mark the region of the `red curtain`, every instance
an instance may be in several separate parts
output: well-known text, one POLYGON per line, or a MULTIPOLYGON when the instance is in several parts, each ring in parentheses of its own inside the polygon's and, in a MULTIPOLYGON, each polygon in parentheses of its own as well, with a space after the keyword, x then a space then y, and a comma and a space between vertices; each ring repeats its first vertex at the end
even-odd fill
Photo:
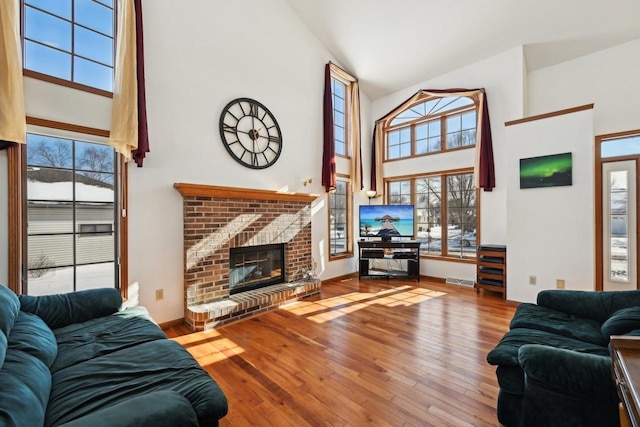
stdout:
POLYGON ((144 49, 143 30, 142 7, 142 0, 134 0, 136 16, 136 51, 137 73, 138 103, 138 148, 132 152, 132 157, 138 167, 142 167, 145 156, 150 151, 149 147, 146 104, 145 76, 144 67, 144 49))
POLYGON ((323 105, 323 125, 324 129, 323 142, 322 180, 322 184, 325 188, 325 191, 328 192, 336 188, 336 161, 335 156, 334 133, 333 108, 332 101, 331 78, 330 62, 325 65, 325 81, 323 105))

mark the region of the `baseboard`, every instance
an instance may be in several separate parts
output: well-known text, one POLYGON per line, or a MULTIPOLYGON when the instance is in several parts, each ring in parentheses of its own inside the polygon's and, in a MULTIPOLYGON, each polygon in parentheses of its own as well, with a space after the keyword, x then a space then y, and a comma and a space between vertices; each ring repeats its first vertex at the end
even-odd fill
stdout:
POLYGON ((170 328, 184 324, 184 318, 179 318, 181 319, 178 319, 158 324, 159 325, 161 329, 165 330, 170 328))

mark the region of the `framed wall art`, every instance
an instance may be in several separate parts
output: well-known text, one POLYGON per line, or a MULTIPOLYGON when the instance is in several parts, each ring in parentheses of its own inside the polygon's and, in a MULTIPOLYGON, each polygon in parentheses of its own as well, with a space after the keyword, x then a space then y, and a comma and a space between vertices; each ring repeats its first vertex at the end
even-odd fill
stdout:
POLYGON ((520 159, 520 188, 523 189, 544 187, 567 186, 572 185, 572 152, 544 156, 520 159))

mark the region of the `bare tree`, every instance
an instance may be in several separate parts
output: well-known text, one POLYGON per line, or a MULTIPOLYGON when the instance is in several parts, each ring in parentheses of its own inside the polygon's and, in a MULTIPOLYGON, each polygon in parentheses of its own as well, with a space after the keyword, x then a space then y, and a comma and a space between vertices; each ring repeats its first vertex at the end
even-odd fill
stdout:
POLYGON ((451 175, 447 177, 447 185, 448 189, 447 194, 448 223, 454 225, 460 225, 461 233, 476 230, 476 192, 473 178, 473 174, 463 174, 459 175, 451 175))
POLYGON ((105 150, 97 146, 90 146, 85 148, 78 160, 77 168, 84 170, 84 175, 99 181, 112 183, 111 175, 105 176, 104 172, 112 172, 113 154, 111 150, 105 150))
POLYGON ((71 148, 70 144, 64 143, 50 143, 43 141, 36 141, 31 144, 29 148, 29 163, 50 167, 60 168, 69 167, 71 164, 71 148))
MULTIPOLYGON (((95 180, 113 185, 113 150, 103 146, 86 144, 86 145, 77 159, 76 168, 82 170, 81 174, 95 180), (104 172, 110 172, 106 175, 104 172)), ((33 165, 46 167, 70 169, 73 166, 72 157, 71 143, 58 141, 53 142, 40 140, 30 143, 28 149, 28 162, 33 165)))

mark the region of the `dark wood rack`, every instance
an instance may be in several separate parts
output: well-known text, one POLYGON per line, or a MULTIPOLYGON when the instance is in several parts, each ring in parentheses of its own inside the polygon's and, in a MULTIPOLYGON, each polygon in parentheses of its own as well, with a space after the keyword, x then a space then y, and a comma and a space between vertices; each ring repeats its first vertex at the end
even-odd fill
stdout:
POLYGON ((507 257, 506 246, 500 245, 482 245, 477 247, 477 277, 475 285, 476 292, 479 294, 481 289, 501 293, 503 298, 506 298, 507 280, 507 257))

